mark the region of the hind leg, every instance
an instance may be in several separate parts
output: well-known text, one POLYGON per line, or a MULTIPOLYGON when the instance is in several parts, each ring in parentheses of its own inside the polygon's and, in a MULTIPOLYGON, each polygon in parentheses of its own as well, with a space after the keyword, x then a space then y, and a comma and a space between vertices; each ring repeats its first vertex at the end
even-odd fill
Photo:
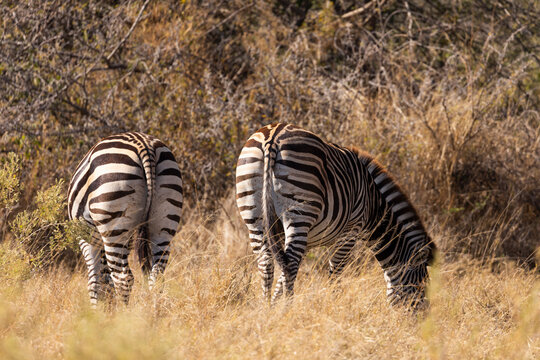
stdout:
POLYGON ((338 242, 338 243, 334 250, 334 252, 329 262, 329 272, 331 277, 335 277, 340 275, 345 267, 348 263, 353 249, 356 242, 354 238, 348 238, 338 242))
POLYGON ((273 296, 272 297, 272 303, 274 303, 282 296, 283 292, 284 285, 285 281, 285 274, 282 272, 280 276, 277 281, 273 296))
MULTIPOLYGON (((254 254, 256 255, 257 266, 261 281, 263 299, 269 302, 274 278, 274 258, 272 252, 264 238, 264 229, 260 215, 260 211, 257 207, 249 205, 239 205, 241 215, 248 228, 249 232, 250 245, 254 254)), ((241 204, 243 203, 239 202, 245 199, 236 200, 241 204)))
MULTIPOLYGON (((262 281, 262 291, 263 299, 269 301, 274 278, 274 258, 272 253, 265 241, 263 235, 263 226, 259 216, 255 221, 246 220, 246 224, 249 230, 250 245, 256 257, 258 271, 262 281)), ((247 216, 258 216, 251 211, 255 209, 249 208, 249 214, 246 210, 240 215, 247 216)))
POLYGON ((272 254, 269 248, 264 244, 261 249, 257 255, 257 262, 259 273, 261 277, 262 283, 263 298, 268 301, 270 298, 270 292, 272 287, 274 276, 274 262, 272 254))
MULTIPOLYGON (((128 302, 134 279, 128 263, 128 257, 130 252, 133 232, 145 221, 144 206, 147 195, 146 184, 141 175, 135 179, 127 181, 115 181, 98 189, 89 203, 89 213, 103 241, 106 261, 114 287, 115 293, 124 303, 128 302)), ((104 277, 108 278, 105 272, 104 277)))
POLYGON ((148 233, 151 257, 149 280, 149 287, 153 288, 157 280, 164 272, 168 262, 170 254, 170 243, 178 229, 182 211, 183 197, 182 180, 178 166, 172 154, 168 148, 164 147, 159 147, 156 152, 156 176, 154 198, 149 212, 148 221, 148 233))
POLYGON ((301 189, 291 185, 287 182, 277 181, 275 187, 281 186, 278 192, 278 201, 276 201, 276 212, 281 215, 285 234, 284 261, 282 268, 284 275, 283 283, 285 294, 289 296, 293 295, 295 282, 301 262, 303 259, 307 250, 308 242, 308 235, 318 217, 322 207, 322 199, 306 193, 301 189))
MULTIPOLYGON (((304 217, 298 212, 284 214, 283 218, 283 222, 285 230, 284 266, 282 266, 282 275, 283 279, 280 278, 284 291, 287 296, 292 296, 294 292, 294 285, 300 265, 307 249, 308 232, 311 227, 312 218, 304 217)), ((278 286, 281 284, 278 281, 278 286)), ((278 289, 276 287, 276 294, 278 289)))
MULTIPOLYGON (((306 252, 308 244, 308 235, 314 224, 318 218, 323 205, 322 199, 319 195, 310 193, 291 182, 283 180, 289 176, 290 168, 279 164, 280 157, 278 156, 276 161, 274 185, 276 196, 274 203, 276 214, 282 221, 285 237, 284 248, 278 255, 277 259, 283 273, 283 279, 278 284, 281 282, 286 296, 292 296, 294 291, 294 285, 300 265, 306 252)), ((285 159, 288 155, 282 153, 281 156, 285 159)))
POLYGON ((296 239, 297 241, 293 244, 287 247, 285 252, 287 261, 287 266, 284 271, 284 289, 286 296, 292 296, 294 293, 294 285, 298 272, 300 265, 305 253, 306 249, 307 239, 303 238, 301 239, 296 239))
POLYGON ((100 281, 102 288, 102 292, 105 297, 113 296, 114 292, 114 284, 111 275, 111 271, 107 264, 107 262, 104 248, 102 245, 101 252, 101 261, 100 259, 101 264, 100 281))
POLYGON ((159 279, 165 271, 170 255, 170 243, 175 231, 168 233, 164 230, 161 229, 154 232, 149 232, 151 241, 150 246, 151 257, 149 279, 149 288, 153 289, 159 279))
POLYGON ((112 286, 112 281, 110 277, 110 270, 106 264, 105 255, 102 239, 97 231, 94 231, 90 240, 88 241, 80 239, 79 245, 87 266, 88 276, 88 290, 92 306, 95 307, 98 301, 100 300, 109 293, 112 286))
POLYGON ((110 277, 114 286, 115 294, 126 304, 128 303, 131 290, 134 280, 132 272, 129 266, 128 259, 132 243, 132 239, 133 231, 128 229, 136 229, 138 221, 133 221, 132 219, 140 218, 140 216, 119 218, 118 221, 110 223, 112 230, 104 231, 106 227, 102 227, 100 232, 103 240, 105 255, 107 266, 110 271, 110 277))
POLYGON ((264 234, 262 222, 260 219, 259 213, 256 208, 248 207, 248 210, 241 211, 241 215, 243 216, 249 231, 250 245, 254 254, 257 256, 257 263, 258 271, 262 281, 262 291, 263 299, 269 302, 274 278, 274 257, 271 250, 265 240, 263 234, 264 234), (252 215, 257 220, 251 221, 252 215))
POLYGON ((87 267, 88 279, 88 291, 91 305, 94 307, 96 306, 101 294, 101 286, 100 277, 102 269, 101 252, 102 245, 97 244, 93 244, 84 240, 79 240, 79 245, 87 267))
POLYGON ((299 268, 305 252, 305 248, 301 249, 298 242, 286 248, 284 259, 286 263, 286 267, 282 268, 282 272, 277 281, 272 299, 272 303, 276 302, 283 294, 285 292, 286 296, 289 297, 293 295, 294 291, 294 285, 299 268))
POLYGON ((105 254, 107 264, 111 272, 111 278, 114 285, 115 294, 126 304, 128 303, 130 294, 134 281, 134 277, 128 263, 128 258, 130 250, 129 240, 119 241, 121 239, 112 239, 108 237, 103 237, 105 254))

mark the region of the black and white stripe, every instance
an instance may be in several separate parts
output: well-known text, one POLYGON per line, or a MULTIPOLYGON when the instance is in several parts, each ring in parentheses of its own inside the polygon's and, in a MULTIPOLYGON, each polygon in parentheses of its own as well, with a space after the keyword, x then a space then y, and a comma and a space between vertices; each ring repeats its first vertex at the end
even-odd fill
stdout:
POLYGON ((108 291, 107 287, 114 286, 115 292, 127 303, 133 282, 133 276, 128 264, 128 256, 133 244, 133 234, 137 234, 135 243, 143 270, 149 273, 149 283, 151 288, 154 284, 157 276, 164 271, 169 258, 170 242, 177 230, 181 214, 183 199, 181 174, 172 152, 157 138, 137 132, 129 132, 108 137, 102 140, 90 150, 79 164, 71 181, 68 193, 68 211, 70 219, 80 219, 94 228, 94 233, 91 239, 81 239, 79 243, 88 268, 88 288, 92 305, 96 303, 104 292, 108 291))
POLYGON ((426 266, 431 259, 435 248, 412 205, 388 172, 370 156, 355 149, 350 149, 325 142, 312 133, 291 125, 275 124, 260 129, 249 138, 242 150, 237 164, 236 177, 237 204, 241 215, 248 228, 251 245, 258 258, 258 266, 263 282, 263 295, 268 299, 273 282, 274 258, 283 272, 277 282, 273 298, 280 296, 284 287, 287 294, 292 294, 294 283, 300 263, 307 249, 318 246, 331 245, 335 248, 330 261, 330 274, 339 274, 347 262, 357 239, 365 240, 382 267, 387 284, 387 294, 391 304, 403 301, 422 301, 424 297, 424 285, 428 276, 426 266))

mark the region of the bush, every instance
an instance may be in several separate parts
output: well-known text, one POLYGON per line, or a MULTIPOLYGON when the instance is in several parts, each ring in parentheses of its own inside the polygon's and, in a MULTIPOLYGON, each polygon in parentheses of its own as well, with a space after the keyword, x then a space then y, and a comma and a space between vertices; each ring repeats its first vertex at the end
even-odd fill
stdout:
POLYGON ((0 229, 1 239, 4 239, 6 232, 6 227, 9 215, 11 214, 13 210, 17 208, 20 196, 21 188, 19 179, 20 173, 20 167, 18 155, 10 152, 1 165, 0 170, 0 207, 1 211, 0 220, 0 229))
POLYGON ((64 181, 58 180, 53 186, 37 193, 34 211, 24 210, 17 215, 11 224, 11 229, 14 236, 14 243, 25 252, 29 262, 33 268, 45 268, 67 258, 73 266, 73 254, 78 252, 78 240, 80 236, 86 238, 90 235, 88 226, 78 221, 64 221, 65 215, 64 181))
POLYGON ((430 229, 443 235, 435 240, 450 258, 467 253, 483 259, 506 256, 533 264, 540 212, 538 141, 540 93, 539 60, 537 54, 540 10, 534 1, 455 1, 449 2, 414 0, 405 2, 309 1, 174 1, 117 3, 99 0, 86 3, 14 2, 0 6, 0 27, 5 35, 0 41, 5 51, 0 53, 0 111, 3 148, 18 153, 26 165, 19 175, 26 188, 20 205, 25 208, 41 187, 41 179, 69 179, 84 153, 102 137, 125 130, 138 130, 156 135, 172 148, 183 172, 186 204, 213 214, 233 187, 235 161, 245 139, 259 127, 277 121, 294 123, 314 131, 330 141, 362 147, 388 166, 409 194, 430 229))

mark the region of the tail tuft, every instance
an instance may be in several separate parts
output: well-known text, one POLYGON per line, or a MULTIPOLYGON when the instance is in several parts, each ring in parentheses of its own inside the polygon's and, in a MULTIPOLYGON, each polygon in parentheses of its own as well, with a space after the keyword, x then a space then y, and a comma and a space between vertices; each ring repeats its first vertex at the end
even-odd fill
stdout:
POLYGON ((141 266, 142 270, 145 275, 148 275, 151 269, 151 251, 150 242, 148 238, 148 229, 146 225, 142 225, 139 229, 135 243, 135 247, 137 252, 138 259, 141 266))

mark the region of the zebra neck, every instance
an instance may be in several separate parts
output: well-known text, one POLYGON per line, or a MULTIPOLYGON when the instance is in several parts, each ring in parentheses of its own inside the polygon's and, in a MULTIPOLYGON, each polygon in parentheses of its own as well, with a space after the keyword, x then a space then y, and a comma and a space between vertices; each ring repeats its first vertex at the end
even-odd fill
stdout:
POLYGON ((373 191, 372 196, 375 200, 371 204, 371 220, 368 230, 368 242, 382 268, 392 273, 394 268, 409 264, 426 245, 428 237, 419 218, 415 209, 396 183, 378 164, 370 164, 367 169, 372 176, 373 191))

